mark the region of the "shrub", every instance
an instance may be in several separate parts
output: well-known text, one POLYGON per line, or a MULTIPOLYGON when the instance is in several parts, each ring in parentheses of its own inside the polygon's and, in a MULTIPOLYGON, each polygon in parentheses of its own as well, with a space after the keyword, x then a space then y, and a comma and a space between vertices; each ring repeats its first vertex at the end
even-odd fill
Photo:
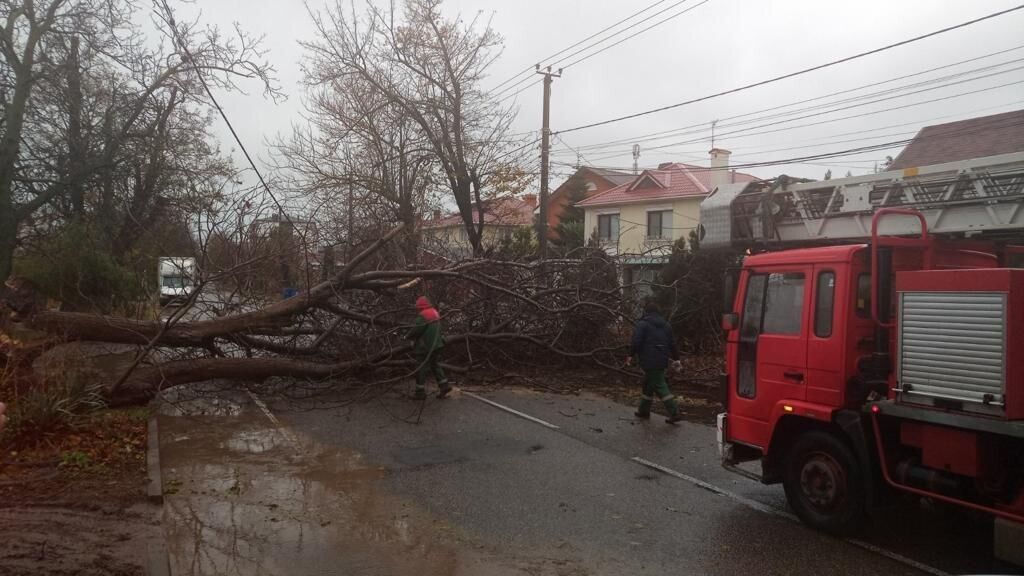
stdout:
POLYGON ((75 427, 86 417, 105 406, 102 384, 98 382, 96 373, 84 370, 74 370, 65 373, 62 377, 54 377, 36 384, 12 402, 10 421, 3 434, 9 439, 20 437, 30 437, 37 438, 51 432, 75 427))
POLYGON ((98 233, 84 224, 69 224, 56 235, 44 241, 31 252, 16 262, 15 273, 34 282, 47 297, 61 301, 65 308, 73 310, 93 310, 103 313, 108 313, 144 298, 146 293, 146 283, 143 277, 117 261, 98 233))
POLYGON ((677 339, 682 346, 692 351, 717 351, 721 345, 720 321, 724 302, 724 277, 727 270, 738 266, 739 258, 735 253, 701 250, 696 235, 691 233, 689 243, 681 238, 674 246, 668 263, 662 271, 661 285, 655 287, 653 297, 672 324, 677 339))

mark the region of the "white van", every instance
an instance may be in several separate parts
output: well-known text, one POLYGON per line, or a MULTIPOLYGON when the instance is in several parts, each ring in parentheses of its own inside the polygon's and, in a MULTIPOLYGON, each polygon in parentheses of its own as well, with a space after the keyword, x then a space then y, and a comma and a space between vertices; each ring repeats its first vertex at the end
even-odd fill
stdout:
POLYGON ((158 281, 160 300, 160 304, 164 305, 174 302, 184 301, 190 296, 195 287, 196 266, 195 259, 190 257, 160 257, 158 264, 158 281))

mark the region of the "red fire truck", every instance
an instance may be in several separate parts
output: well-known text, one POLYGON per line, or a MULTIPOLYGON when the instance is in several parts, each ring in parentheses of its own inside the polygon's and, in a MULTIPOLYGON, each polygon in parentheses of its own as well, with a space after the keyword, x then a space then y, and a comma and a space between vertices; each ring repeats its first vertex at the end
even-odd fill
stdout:
POLYGON ((1002 528, 1020 534, 1024 528, 1024 269, 1014 269, 1024 251, 1012 245, 1024 239, 1024 153, 1006 155, 836 180, 803 182, 785 178, 719 187, 701 206, 702 248, 731 247, 747 251, 742 266, 732 278, 724 325, 727 335, 726 369, 723 378, 725 412, 719 416, 719 440, 724 466, 767 483, 782 483, 790 506, 805 524, 834 533, 848 533, 892 493, 905 492, 991 514, 1002 528), (760 460, 760 474, 738 464, 760 460))

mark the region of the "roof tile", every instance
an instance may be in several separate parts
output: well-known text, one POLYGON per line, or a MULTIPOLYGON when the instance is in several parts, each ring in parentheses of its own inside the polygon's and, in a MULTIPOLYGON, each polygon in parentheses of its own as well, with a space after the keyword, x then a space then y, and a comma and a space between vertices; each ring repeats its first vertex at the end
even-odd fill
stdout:
MULTIPOLYGON (((522 199, 510 196, 484 201, 484 225, 528 226, 533 224, 534 206, 522 199)), ((422 226, 426 228, 440 228, 452 226, 460 226, 464 224, 462 217, 458 212, 441 218, 424 220, 422 226)), ((474 205, 474 220, 476 220, 476 214, 474 205)))
POLYGON ((1024 151, 1024 110, 1010 112, 924 127, 900 153, 888 168, 892 170, 952 162, 974 158, 1024 151))
MULTIPOLYGON (((604 205, 661 200, 671 200, 683 198, 697 198, 705 196, 714 188, 713 178, 714 174, 710 168, 680 163, 662 164, 657 170, 647 170, 637 176, 631 176, 631 181, 591 197, 578 204, 584 207, 592 207, 604 205), (664 188, 652 187, 633 188, 633 184, 640 181, 646 176, 650 176, 663 184, 664 188)), ((734 182, 747 182, 759 180, 755 176, 743 173, 733 172, 734 182)))

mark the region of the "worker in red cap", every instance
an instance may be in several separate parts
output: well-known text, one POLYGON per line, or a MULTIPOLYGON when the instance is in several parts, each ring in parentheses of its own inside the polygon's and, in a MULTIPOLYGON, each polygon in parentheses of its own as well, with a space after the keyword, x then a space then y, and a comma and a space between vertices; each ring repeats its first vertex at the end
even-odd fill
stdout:
POLYGON ((415 399, 421 400, 426 398, 425 384, 428 374, 432 372, 439 386, 438 398, 443 398, 451 391, 451 387, 444 373, 439 364, 440 353, 444 345, 439 314, 426 297, 422 296, 416 300, 416 307, 419 311, 413 327, 406 335, 406 339, 414 341, 413 350, 417 363, 415 399))

